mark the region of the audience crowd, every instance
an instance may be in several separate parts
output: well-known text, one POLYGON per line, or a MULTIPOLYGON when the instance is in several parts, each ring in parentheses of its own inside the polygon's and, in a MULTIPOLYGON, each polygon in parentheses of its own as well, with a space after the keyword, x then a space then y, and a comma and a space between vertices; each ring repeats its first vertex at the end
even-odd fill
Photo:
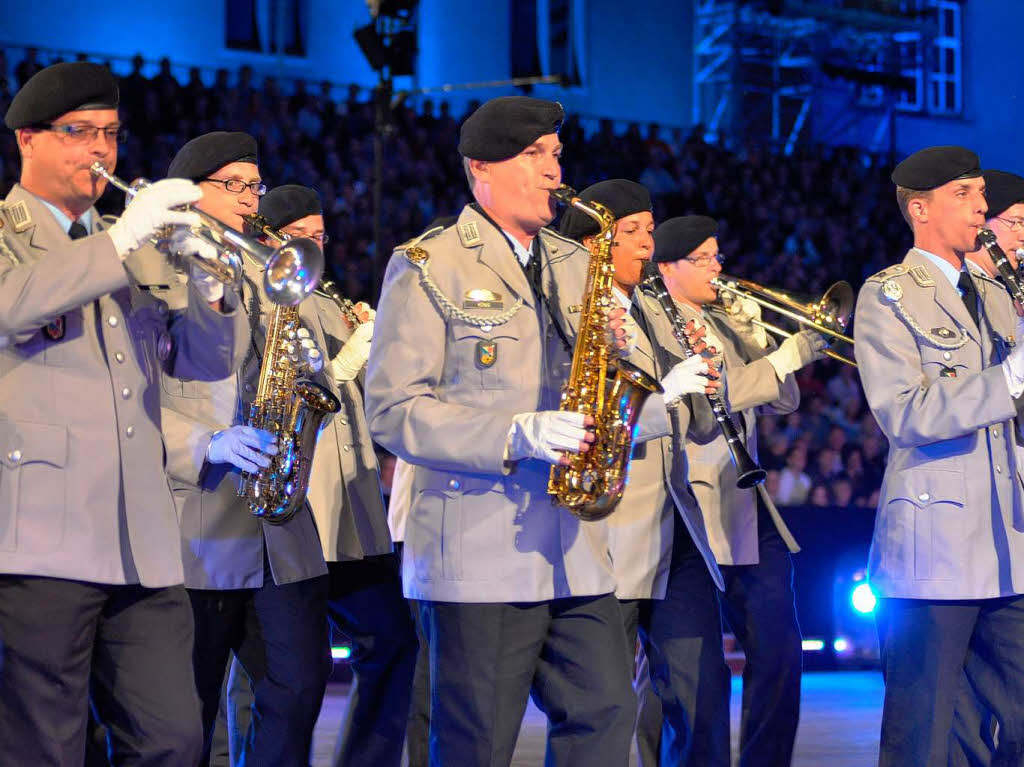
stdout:
MULTIPOLYGON (((656 219, 698 212, 718 218, 725 272, 808 298, 820 296, 834 280, 848 280, 857 290, 867 276, 901 258, 912 238, 898 211, 889 175, 893 159, 847 148, 805 147, 788 156, 754 144, 730 148, 704 142, 700 127, 689 132, 632 124, 620 132, 611 120, 604 120, 590 133, 570 114, 562 128, 564 179, 578 189, 610 176, 636 179, 652 190, 656 219)), ((375 107, 371 94, 355 86, 336 101, 331 83, 290 83, 287 89, 273 77, 257 78, 247 66, 232 74, 222 68, 208 85, 197 68, 181 83, 165 58, 154 76, 145 76, 146 63, 138 55, 129 74, 121 78, 121 114, 130 136, 121 148, 117 172, 122 178, 162 178, 174 153, 190 138, 212 130, 245 130, 259 139, 261 172, 267 184, 298 183, 316 187, 322 196, 327 227, 329 267, 349 298, 375 301, 372 198, 375 107)), ((887 445, 866 405, 855 369, 827 359, 800 371, 802 402, 798 411, 787 416, 759 418, 760 457, 771 493, 782 505, 875 506, 887 445)), ((434 219, 456 214, 470 198, 457 150, 458 128, 465 115, 453 115, 447 103, 423 99, 416 105, 402 104, 392 110, 384 136, 379 275, 393 246, 422 231, 434 219)), ((5 111, 12 95, 33 72, 54 61, 31 50, 15 65, 0 48, 0 115, 5 111)), ((0 194, 6 195, 21 170, 14 135, 6 130, 0 136, 0 194)), ((110 189, 98 205, 103 212, 119 212, 124 196, 110 189)))

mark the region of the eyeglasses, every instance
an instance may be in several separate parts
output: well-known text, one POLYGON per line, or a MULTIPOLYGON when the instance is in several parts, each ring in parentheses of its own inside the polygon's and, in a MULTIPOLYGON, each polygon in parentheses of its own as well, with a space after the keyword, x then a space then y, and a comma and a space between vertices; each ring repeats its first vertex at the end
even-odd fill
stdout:
POLYGON ((996 219, 1006 224, 1011 231, 1019 231, 1024 229, 1024 219, 1009 219, 1000 217, 996 217, 996 219))
POLYGON ((264 183, 257 181, 248 183, 238 179, 226 179, 204 178, 199 181, 222 184, 228 193, 241 194, 247 189, 251 191, 257 197, 265 195, 267 191, 267 187, 264 183))
POLYGON ((38 126, 40 130, 44 130, 57 134, 65 143, 75 145, 83 145, 93 143, 101 131, 108 143, 124 143, 128 134, 127 130, 124 126, 114 125, 101 128, 97 126, 85 124, 64 124, 60 125, 45 124, 38 126))
POLYGON ((297 237, 302 237, 313 240, 318 243, 322 246, 329 242, 330 238, 327 234, 311 235, 300 235, 293 235, 297 237))
POLYGON ((696 258, 687 257, 683 259, 696 267, 701 268, 709 266, 712 261, 717 261, 718 265, 723 265, 727 257, 720 253, 714 256, 703 256, 696 258))

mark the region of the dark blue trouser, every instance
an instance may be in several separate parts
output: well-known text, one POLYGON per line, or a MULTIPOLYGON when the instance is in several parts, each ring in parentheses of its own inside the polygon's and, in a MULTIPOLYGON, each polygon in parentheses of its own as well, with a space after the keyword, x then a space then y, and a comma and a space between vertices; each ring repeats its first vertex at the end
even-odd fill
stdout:
POLYGON ((876 613, 885 685, 879 767, 947 767, 955 703, 962 692, 964 674, 982 706, 994 716, 998 726, 998 742, 991 763, 995 767, 1024 765, 1024 641, 1024 596, 993 599, 946 601, 883 598, 876 613))
POLYGON ((636 704, 623 660, 627 648, 618 601, 611 594, 521 604, 420 602, 421 617, 430 652, 431 712, 430 725, 430 762, 433 767, 505 767, 511 760, 529 695, 550 721, 545 762, 550 767, 577 765, 627 765, 636 704))
POLYGON ((224 590, 189 590, 195 622, 194 672, 202 709, 204 736, 203 766, 208 762, 226 669, 232 650, 250 682, 255 700, 251 725, 243 743, 245 766, 307 767, 313 731, 318 716, 330 668, 326 613, 327 576, 277 586, 266 566, 263 586, 258 589, 224 590))

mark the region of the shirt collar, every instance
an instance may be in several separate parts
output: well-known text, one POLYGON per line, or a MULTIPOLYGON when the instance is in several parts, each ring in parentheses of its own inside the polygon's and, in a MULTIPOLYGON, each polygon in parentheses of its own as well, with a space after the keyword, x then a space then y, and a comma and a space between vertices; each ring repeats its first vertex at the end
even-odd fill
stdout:
POLYGON ((623 291, 616 286, 612 286, 612 291, 615 297, 628 312, 632 306, 632 301, 630 297, 626 295, 623 291))
POLYGON ((953 287, 958 289, 960 271, 947 261, 934 254, 915 246, 915 250, 922 255, 926 257, 938 267, 941 272, 948 280, 953 287))
POLYGON ((503 229, 502 232, 511 245, 516 256, 524 267, 532 256, 530 250, 526 248, 514 237, 510 233, 503 229))
MULTIPOLYGON (((65 213, 49 202, 37 196, 37 197, 52 213, 64 232, 68 232, 73 222, 65 213)), ((92 210, 90 209, 80 216, 78 220, 85 228, 88 233, 92 233, 92 210)))

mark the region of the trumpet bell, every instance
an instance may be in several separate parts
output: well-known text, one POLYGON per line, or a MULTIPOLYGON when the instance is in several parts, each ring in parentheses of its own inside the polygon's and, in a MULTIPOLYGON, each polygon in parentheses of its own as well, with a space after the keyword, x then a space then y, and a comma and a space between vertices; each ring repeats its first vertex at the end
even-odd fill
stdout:
POLYGON ((296 306, 315 289, 323 273, 325 263, 323 254, 319 246, 310 238, 294 238, 277 248, 267 260, 264 278, 264 289, 272 302, 279 305, 296 306))

